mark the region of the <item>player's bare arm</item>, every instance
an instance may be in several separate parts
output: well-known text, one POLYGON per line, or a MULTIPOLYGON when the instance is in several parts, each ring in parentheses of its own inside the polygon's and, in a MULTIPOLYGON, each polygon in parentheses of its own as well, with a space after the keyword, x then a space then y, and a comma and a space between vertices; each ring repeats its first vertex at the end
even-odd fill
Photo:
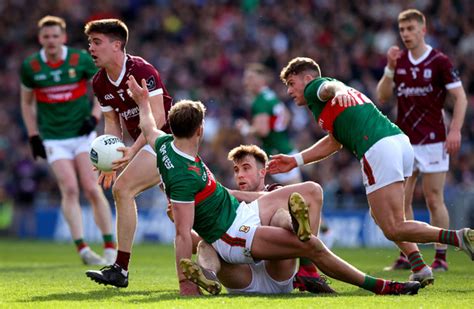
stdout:
POLYGON ((129 94, 135 101, 139 107, 140 113, 140 127, 142 131, 141 135, 145 137, 147 142, 150 146, 154 148, 154 144, 157 138, 165 133, 157 128, 157 125, 153 115, 152 109, 150 105, 149 98, 149 94, 148 90, 146 86, 146 82, 143 78, 141 82, 141 88, 133 76, 130 76, 127 82, 129 89, 129 94))
POLYGON ((286 155, 280 154, 272 156, 268 164, 267 171, 272 174, 287 172, 300 165, 303 165, 320 161, 328 157, 342 148, 342 145, 330 134, 321 139, 312 146, 301 152, 295 155, 286 155))
POLYGON ((384 74, 380 80, 378 84, 376 89, 377 101, 382 104, 389 100, 392 97, 394 84, 393 82, 394 72, 396 65, 397 60, 401 55, 401 49, 397 46, 391 46, 387 52, 387 65, 384 71, 384 74))
POLYGON ((251 132, 252 130, 256 136, 260 137, 265 137, 269 134, 271 130, 270 125, 270 115, 269 115, 265 113, 261 113, 253 117, 252 122, 252 127, 251 132))
POLYGON ((39 134, 36 118, 37 111, 36 110, 36 105, 34 99, 34 94, 32 90, 22 86, 21 89, 21 109, 23 118, 27 131, 29 137, 39 134))
POLYGON ((227 189, 229 193, 239 200, 239 201, 243 201, 248 203, 253 201, 259 198, 268 192, 259 191, 261 192, 243 191, 237 190, 227 189))
POLYGON ((347 87, 340 82, 336 81, 330 81, 324 83, 321 87, 319 91, 319 96, 322 101, 328 101, 332 99, 331 105, 339 104, 340 106, 347 107, 356 105, 355 99, 347 92, 347 87))
POLYGON ((452 155, 459 151, 461 144, 461 129, 463 125, 464 120, 467 106, 467 100, 465 92, 463 87, 459 87, 448 90, 448 96, 454 98, 454 106, 452 119, 449 127, 449 131, 446 140, 446 149, 449 154, 452 155))
POLYGON ((184 258, 191 259, 192 253, 192 228, 194 221, 194 202, 188 203, 182 203, 172 202, 172 211, 174 216, 176 233, 175 242, 175 253, 177 274, 180 286, 180 295, 199 295, 199 292, 197 288, 192 289, 190 285, 192 283, 186 279, 179 266, 179 262, 184 258))

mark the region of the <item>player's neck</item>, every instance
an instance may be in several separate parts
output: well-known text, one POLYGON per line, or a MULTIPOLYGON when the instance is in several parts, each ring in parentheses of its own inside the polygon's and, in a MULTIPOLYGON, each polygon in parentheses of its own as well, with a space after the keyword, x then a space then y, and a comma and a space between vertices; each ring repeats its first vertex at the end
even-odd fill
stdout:
POLYGON ((424 42, 418 46, 417 47, 410 50, 410 52, 412 56, 415 60, 420 58, 420 57, 424 55, 424 54, 428 49, 428 47, 424 42))
POLYGON ((198 155, 199 146, 199 142, 195 142, 194 138, 186 139, 187 138, 179 139, 175 138, 174 140, 174 144, 176 148, 177 148, 182 152, 190 156, 195 157, 198 155))
POLYGON ((109 78, 113 80, 113 81, 117 81, 122 71, 124 64, 125 66, 125 61, 126 55, 123 53, 119 53, 113 60, 105 69, 109 78))

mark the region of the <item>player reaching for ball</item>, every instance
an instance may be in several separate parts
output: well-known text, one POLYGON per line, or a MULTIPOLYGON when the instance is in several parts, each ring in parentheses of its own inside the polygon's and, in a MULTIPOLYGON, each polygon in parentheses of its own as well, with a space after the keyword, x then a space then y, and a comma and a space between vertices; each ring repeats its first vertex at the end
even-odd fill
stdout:
POLYGON ((100 69, 93 79, 93 86, 94 92, 99 101, 105 120, 105 134, 111 134, 123 139, 121 119, 135 142, 129 147, 119 148, 124 154, 122 159, 116 161, 113 172, 101 172, 99 178, 104 188, 112 188, 116 208, 118 251, 116 262, 100 271, 100 277, 94 280, 100 283, 123 287, 128 285, 128 277, 115 277, 114 267, 120 267, 123 272, 127 272, 137 223, 137 214, 135 196, 160 182, 160 176, 156 168, 156 152, 147 144, 139 126, 139 108, 127 91, 128 87, 126 83, 129 76, 133 76, 138 80, 145 79, 150 96, 152 112, 156 126, 166 132, 170 133, 166 118, 172 104, 172 100, 161 80, 160 75, 156 69, 142 58, 124 53, 128 38, 128 28, 123 22, 117 19, 103 19, 89 22, 85 26, 85 33, 88 37, 89 45, 89 51, 95 63, 100 69), (123 169, 117 177, 115 171, 123 169))
POLYGON ((26 58, 21 68, 21 106, 23 119, 26 126, 34 159, 39 157, 47 159, 58 182, 61 195, 61 209, 68 225, 73 240, 83 263, 91 265, 104 265, 115 259, 116 252, 112 234, 112 223, 110 207, 97 181, 97 177, 88 158, 89 145, 96 135, 94 128, 100 116, 99 102, 95 101, 92 110, 87 96, 87 83, 97 71, 91 58, 85 50, 74 49, 66 46, 66 24, 63 18, 52 16, 46 16, 38 21, 38 37, 42 49, 26 58), (82 219, 79 198, 79 183, 94 210, 95 221, 102 233, 104 241, 104 258, 93 252, 84 240, 82 219))

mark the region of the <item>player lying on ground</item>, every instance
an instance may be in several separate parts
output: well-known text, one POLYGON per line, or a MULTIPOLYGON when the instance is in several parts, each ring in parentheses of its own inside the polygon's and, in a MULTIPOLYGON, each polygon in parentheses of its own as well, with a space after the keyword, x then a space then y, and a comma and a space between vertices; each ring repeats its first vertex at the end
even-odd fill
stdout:
MULTIPOLYGON (((308 257, 324 273, 334 278, 366 289, 378 294, 416 294, 420 286, 418 282, 398 283, 372 277, 361 272, 329 251, 319 239, 310 232, 316 231, 322 200, 322 188, 314 183, 291 185, 266 194, 249 204, 244 202, 240 203, 217 181, 198 155, 199 146, 202 140, 205 108, 200 102, 186 100, 178 103, 171 109, 168 118, 173 135, 166 134, 157 128, 151 112, 145 80, 141 80, 141 88, 131 75, 128 83, 132 96, 140 108, 140 125, 148 143, 154 146, 157 154, 157 162, 166 192, 172 204, 176 230, 175 249, 177 269, 181 295, 199 295, 199 289, 186 278, 179 267, 179 262, 183 259, 190 259, 192 254, 192 241, 191 232, 193 228, 207 243, 211 244, 223 260, 229 263, 240 264, 253 263, 257 260, 269 260, 308 257), (293 195, 292 210, 299 224, 297 235, 288 229, 270 226, 270 221, 279 219, 278 209, 286 209, 290 194, 299 189, 301 194, 293 195), (309 221, 304 215, 309 215, 309 221)), ((115 271, 117 277, 126 277, 119 266, 115 265, 110 271, 115 271)), ((98 279, 102 277, 102 272, 94 272, 98 279)))

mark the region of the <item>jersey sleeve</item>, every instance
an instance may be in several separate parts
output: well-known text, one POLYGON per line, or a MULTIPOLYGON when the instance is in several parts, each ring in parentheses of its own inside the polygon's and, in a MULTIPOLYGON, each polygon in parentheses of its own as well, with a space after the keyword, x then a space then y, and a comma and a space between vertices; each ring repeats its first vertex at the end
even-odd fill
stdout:
POLYGON ((160 148, 164 143, 173 139, 172 135, 168 134, 164 135, 163 135, 157 138, 154 144, 155 145, 154 149, 157 154, 159 153, 159 150, 160 148))
POLYGON ((321 86, 326 82, 331 81, 334 79, 321 77, 314 80, 307 85, 304 91, 304 95, 305 99, 309 102, 324 103, 326 102, 320 99, 319 93, 321 86))
POLYGON ((133 75, 139 84, 141 84, 141 79, 145 79, 149 94, 150 97, 163 94, 163 84, 160 76, 157 70, 150 64, 146 63, 147 64, 140 65, 135 71, 134 69, 133 75))
POLYGON ((199 186, 199 182, 188 173, 176 175, 170 183, 169 185, 170 199, 172 202, 185 203, 193 203, 195 199, 196 194, 198 193, 197 189, 199 186))
POLYGON ((29 60, 25 60, 22 64, 22 65, 20 69, 20 76, 21 84, 25 87, 31 89, 35 88, 34 87, 34 81, 32 77, 32 73, 30 61, 29 60))
POLYGON ((80 50, 80 57, 83 67, 84 67, 85 77, 89 80, 97 73, 98 69, 89 53, 84 50, 80 50))
POLYGON ((441 71, 440 76, 441 74, 441 81, 444 86, 445 86, 447 90, 455 88, 463 86, 462 85, 458 70, 454 67, 452 63, 446 55, 442 56, 440 61, 439 67, 441 71))

